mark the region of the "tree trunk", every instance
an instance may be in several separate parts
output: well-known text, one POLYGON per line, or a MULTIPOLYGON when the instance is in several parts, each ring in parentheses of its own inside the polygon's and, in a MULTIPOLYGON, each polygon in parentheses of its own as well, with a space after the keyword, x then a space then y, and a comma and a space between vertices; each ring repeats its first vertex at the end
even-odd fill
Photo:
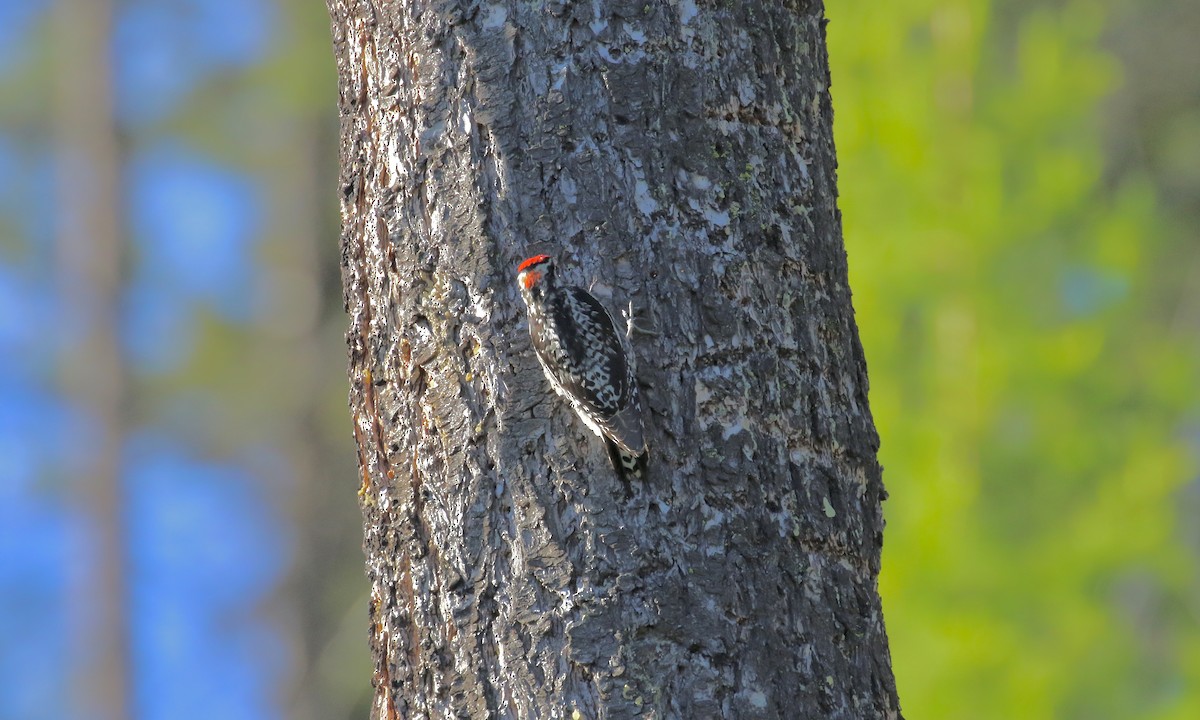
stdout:
POLYGON ((129 592, 121 460, 124 442, 127 373, 119 341, 123 254, 122 181, 121 150, 115 118, 112 55, 113 6, 111 0, 58 0, 55 29, 59 64, 56 69, 55 120, 58 143, 58 229, 57 248, 61 317, 70 319, 66 334, 70 339, 60 365, 63 394, 86 419, 90 435, 75 445, 89 448, 71 472, 80 479, 72 494, 87 531, 87 562, 71 590, 73 625, 74 688, 69 715, 114 720, 132 717, 132 686, 129 645, 129 592))
POLYGON ((340 81, 342 242, 354 432, 359 445, 377 717, 616 718, 898 718, 899 713, 877 589, 884 494, 838 219, 822 5, 818 2, 608 3, 328 0, 340 81), (592 288, 614 312, 631 302, 643 332, 634 334, 651 457, 646 483, 627 501, 601 444, 551 391, 530 347, 514 266, 535 251, 555 255, 563 280, 592 288))

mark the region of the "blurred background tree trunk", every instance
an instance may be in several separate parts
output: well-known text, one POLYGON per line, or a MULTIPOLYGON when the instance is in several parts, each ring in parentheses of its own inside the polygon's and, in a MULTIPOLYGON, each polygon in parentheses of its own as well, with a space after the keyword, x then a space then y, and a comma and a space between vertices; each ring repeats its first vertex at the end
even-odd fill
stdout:
POLYGON ((72 696, 72 715, 114 720, 133 717, 130 692, 128 556, 125 534, 122 470, 127 374, 119 340, 124 248, 121 154, 114 109, 114 73, 110 43, 113 9, 109 0, 58 0, 55 30, 59 55, 54 111, 59 142, 57 177, 59 198, 57 255, 62 318, 68 319, 61 369, 64 395, 79 408, 86 421, 85 459, 77 470, 76 509, 85 520, 89 553, 71 591, 73 636, 79 692, 72 696))
POLYGON ((838 215, 822 4, 732 3, 714 7, 656 2, 492 4, 329 0, 340 85, 344 293, 349 316, 350 402, 359 455, 374 662, 374 717, 678 718, 737 717, 900 717, 877 588, 884 498, 863 355, 855 327, 838 215), (647 483, 627 502, 599 444, 552 394, 529 347, 523 307, 513 284, 515 264, 533 251, 555 254, 567 281, 590 286, 615 310, 631 302, 647 332, 635 335, 652 454, 647 483))

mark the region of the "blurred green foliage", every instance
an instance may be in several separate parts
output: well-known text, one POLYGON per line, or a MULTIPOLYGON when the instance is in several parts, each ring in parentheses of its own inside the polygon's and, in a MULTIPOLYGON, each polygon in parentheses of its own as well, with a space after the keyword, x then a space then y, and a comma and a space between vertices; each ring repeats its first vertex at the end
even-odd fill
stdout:
POLYGON ((827 7, 841 198, 856 309, 870 368, 872 407, 880 433, 889 498, 881 586, 902 707, 912 719, 1200 718, 1200 575, 1185 502, 1195 503, 1193 447, 1198 400, 1196 337, 1194 296, 1186 284, 1198 261, 1174 209, 1163 202, 1152 174, 1134 166, 1110 173, 1105 150, 1105 102, 1139 77, 1122 76, 1126 66, 1104 49, 1119 2, 993 3, 986 0, 917 0, 901 3, 842 0, 827 7))

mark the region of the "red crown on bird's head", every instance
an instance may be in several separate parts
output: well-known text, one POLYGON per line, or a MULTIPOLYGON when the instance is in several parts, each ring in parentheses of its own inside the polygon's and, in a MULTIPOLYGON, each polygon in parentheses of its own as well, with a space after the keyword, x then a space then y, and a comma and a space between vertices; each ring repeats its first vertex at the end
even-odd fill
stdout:
POLYGON ((522 272, 535 265, 552 260, 551 259, 550 255, 540 254, 528 258, 521 263, 518 267, 518 272, 522 272))

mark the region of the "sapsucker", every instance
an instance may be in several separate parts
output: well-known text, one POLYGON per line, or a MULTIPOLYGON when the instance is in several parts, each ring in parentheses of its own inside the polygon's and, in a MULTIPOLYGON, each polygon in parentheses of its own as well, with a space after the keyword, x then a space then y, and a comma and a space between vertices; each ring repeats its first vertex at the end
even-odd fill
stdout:
POLYGON ((545 374, 556 392, 566 399, 585 424, 604 441, 612 464, 625 485, 627 495, 631 493, 631 477, 641 478, 646 466, 647 453, 641 407, 633 357, 625 336, 618 331, 612 317, 595 297, 580 287, 558 285, 553 259, 546 255, 536 255, 525 260, 518 266, 518 286, 527 307, 532 344, 545 374))

